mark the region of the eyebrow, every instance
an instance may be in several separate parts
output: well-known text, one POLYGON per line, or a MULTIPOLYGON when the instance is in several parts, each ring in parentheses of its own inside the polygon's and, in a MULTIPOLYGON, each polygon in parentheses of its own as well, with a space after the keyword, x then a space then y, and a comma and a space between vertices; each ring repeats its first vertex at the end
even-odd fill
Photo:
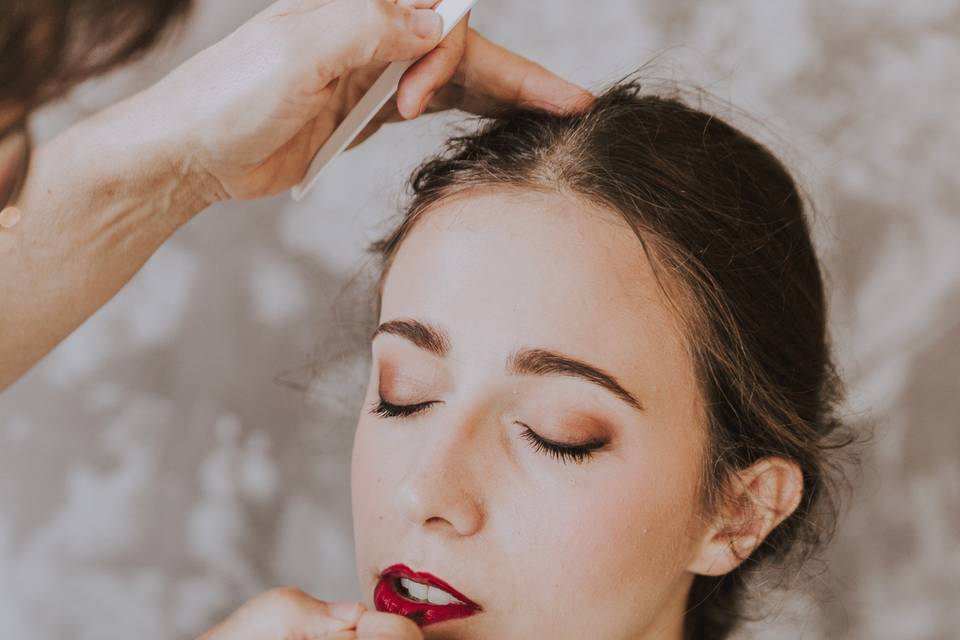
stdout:
POLYGON ((371 341, 381 334, 392 334, 407 339, 418 347, 442 358, 447 356, 450 350, 450 340, 444 331, 431 325, 414 320, 392 320, 379 325, 372 335, 371 341))
MULTIPOLYGON (((619 383, 615 377, 599 368, 579 360, 545 349, 524 347, 513 352, 508 359, 507 370, 514 375, 563 376, 578 378, 603 388, 639 411, 645 410, 642 403, 619 383)), ((379 325, 372 335, 371 341, 381 334, 391 334, 408 340, 418 347, 442 358, 449 354, 451 342, 446 332, 439 328, 416 320, 403 319, 387 321, 379 325)))

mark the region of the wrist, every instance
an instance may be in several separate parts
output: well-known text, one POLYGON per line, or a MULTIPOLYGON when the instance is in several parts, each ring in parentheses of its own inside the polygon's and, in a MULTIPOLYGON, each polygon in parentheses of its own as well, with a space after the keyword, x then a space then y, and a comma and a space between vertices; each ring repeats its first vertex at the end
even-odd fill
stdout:
POLYGON ((166 217, 171 225, 178 227, 206 208, 228 197, 217 180, 204 171, 197 161, 194 153, 196 133, 189 126, 189 114, 177 114, 168 104, 158 87, 154 86, 117 103, 87 122, 91 127, 93 136, 83 135, 84 140, 91 137, 104 141, 104 155, 116 154, 112 163, 117 169, 117 179, 129 187, 142 187, 143 197, 155 200, 153 207, 157 215, 166 217))
POLYGON ((0 260, 5 277, 0 280, 0 300, 4 301, 0 322, 0 390, 21 375, 118 292, 169 237, 180 227, 217 198, 218 192, 192 171, 173 128, 152 113, 142 96, 135 96, 75 125, 36 149, 17 205, 24 215, 14 229, 0 234, 0 260))

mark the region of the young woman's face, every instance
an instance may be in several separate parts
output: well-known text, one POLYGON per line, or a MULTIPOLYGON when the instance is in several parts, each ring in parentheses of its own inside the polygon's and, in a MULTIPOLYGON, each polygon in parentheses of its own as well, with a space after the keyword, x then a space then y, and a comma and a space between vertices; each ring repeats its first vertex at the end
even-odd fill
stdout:
POLYGON ((397 564, 436 576, 483 608, 478 614, 424 625, 426 639, 678 637, 692 574, 687 569, 705 525, 698 517, 697 489, 704 436, 704 410, 679 324, 669 311, 638 239, 618 216, 563 195, 476 190, 436 206, 420 220, 399 249, 384 285, 380 330, 372 343, 372 374, 355 436, 352 464, 352 492, 357 565, 367 607, 376 607, 374 593, 383 570, 397 564), (551 453, 537 438, 557 443, 600 445, 587 455, 551 453), (415 413, 401 417, 386 415, 411 404, 415 413))

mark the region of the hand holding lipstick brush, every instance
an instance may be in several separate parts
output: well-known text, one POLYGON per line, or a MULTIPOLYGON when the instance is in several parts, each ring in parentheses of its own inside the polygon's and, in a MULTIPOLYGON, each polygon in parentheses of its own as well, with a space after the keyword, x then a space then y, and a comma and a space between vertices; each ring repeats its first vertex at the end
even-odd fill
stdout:
POLYGON ((423 640, 423 635, 415 623, 401 616, 369 610, 360 602, 325 602, 295 588, 277 588, 259 595, 246 603, 219 625, 201 636, 198 640, 288 640, 292 638, 315 638, 327 640, 423 640))

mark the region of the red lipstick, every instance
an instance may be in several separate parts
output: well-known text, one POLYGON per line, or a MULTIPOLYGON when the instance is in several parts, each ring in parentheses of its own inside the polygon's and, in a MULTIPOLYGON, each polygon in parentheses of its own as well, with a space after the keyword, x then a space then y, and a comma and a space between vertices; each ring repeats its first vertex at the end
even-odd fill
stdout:
POLYGON ((374 601, 376 610, 401 615, 409 618, 422 627, 447 620, 470 616, 482 611, 481 607, 442 580, 426 572, 419 573, 402 564, 394 564, 383 571, 374 591, 374 601), (435 604, 413 595, 401 584, 401 578, 405 578, 414 582, 444 591, 458 601, 447 604, 435 604))

